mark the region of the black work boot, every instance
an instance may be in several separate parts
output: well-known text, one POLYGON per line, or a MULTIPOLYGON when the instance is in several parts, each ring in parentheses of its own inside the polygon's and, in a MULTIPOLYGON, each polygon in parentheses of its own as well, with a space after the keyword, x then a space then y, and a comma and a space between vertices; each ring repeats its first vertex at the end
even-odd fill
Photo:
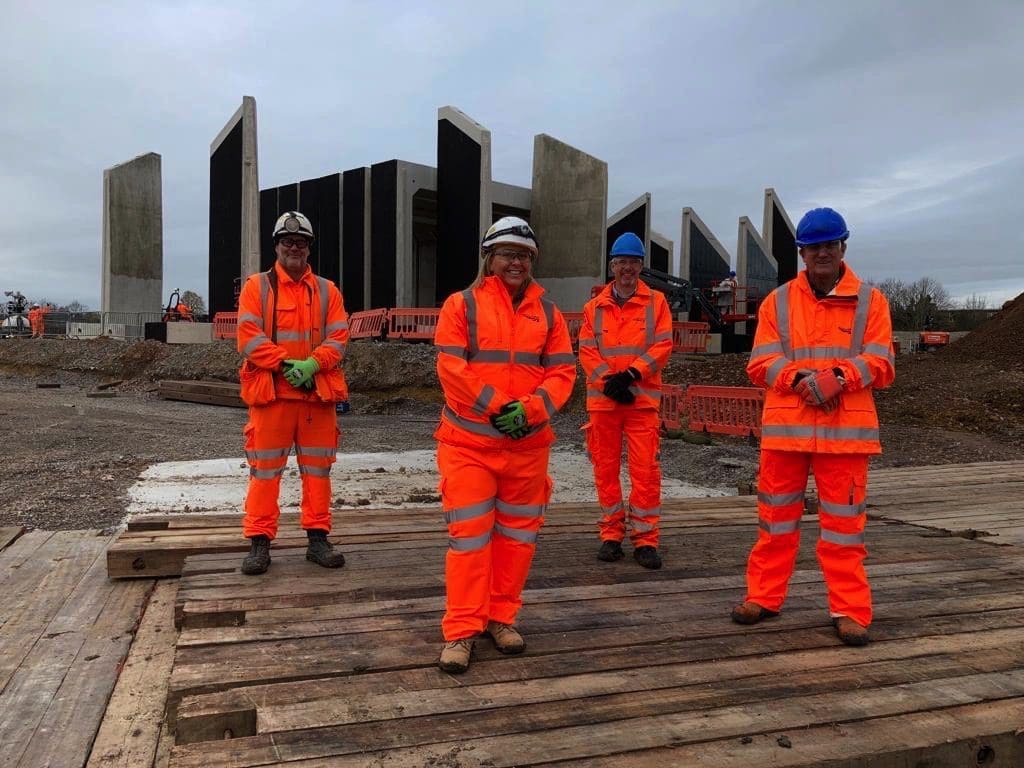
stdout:
POLYGON ((344 555, 340 552, 335 552, 332 545, 327 539, 326 531, 315 529, 307 530, 308 544, 306 559, 326 568, 341 568, 345 562, 344 555))
POLYGON ((270 539, 265 535, 257 535, 250 538, 251 544, 250 552, 244 559, 241 568, 242 574, 253 575, 264 574, 268 569, 271 563, 270 551, 270 539))
POLYGON ((652 546, 642 546, 634 549, 634 557, 637 563, 646 568, 656 570, 662 568, 662 560, 656 548, 652 546))
POLYGON ((602 542, 597 554, 597 558, 602 561, 609 562, 613 562, 623 558, 624 553, 620 542, 612 540, 606 540, 602 542))

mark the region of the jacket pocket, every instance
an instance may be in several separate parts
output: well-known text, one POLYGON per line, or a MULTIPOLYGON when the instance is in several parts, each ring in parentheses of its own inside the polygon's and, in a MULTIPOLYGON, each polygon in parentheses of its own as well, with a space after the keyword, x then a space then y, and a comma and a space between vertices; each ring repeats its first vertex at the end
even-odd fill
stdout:
POLYGON ((253 365, 250 361, 246 360, 239 371, 240 393, 241 398, 248 406, 258 406, 265 405, 276 399, 276 395, 272 371, 253 365))
POLYGON ((348 387, 343 373, 339 366, 316 375, 316 392, 319 398, 326 402, 336 402, 348 400, 348 387))

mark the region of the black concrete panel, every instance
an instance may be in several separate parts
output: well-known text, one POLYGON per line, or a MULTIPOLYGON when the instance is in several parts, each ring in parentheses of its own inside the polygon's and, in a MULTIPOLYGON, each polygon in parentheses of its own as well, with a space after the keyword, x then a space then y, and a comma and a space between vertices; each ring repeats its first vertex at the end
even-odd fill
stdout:
POLYGON ((375 164, 371 168, 371 285, 369 309, 393 308, 396 302, 397 194, 398 161, 393 160, 375 164))
POLYGON ((606 256, 610 255, 611 249, 616 239, 624 233, 631 232, 637 235, 641 241, 645 241, 647 237, 646 228, 647 217, 646 204, 644 204, 607 228, 606 249, 606 256))
POLYGON ((260 240, 261 246, 260 271, 267 271, 276 259, 273 238, 273 228, 279 215, 278 206, 278 187, 260 191, 260 240))
POLYGON ((490 224, 502 218, 508 216, 515 216, 523 219, 529 223, 530 221, 530 210, 508 205, 497 203, 492 203, 492 216, 490 224))
POLYGON ((682 276, 689 280, 695 288, 706 289, 727 276, 730 270, 730 265, 721 255, 696 224, 690 219, 690 274, 682 276))
POLYGON ((668 273, 670 270, 670 262, 671 254, 667 249, 652 241, 650 244, 650 265, 653 269, 668 273))
POLYGON ((363 310, 368 308, 364 294, 364 255, 365 239, 369 234, 366 230, 364 218, 366 207, 369 203, 365 198, 366 168, 358 168, 344 172, 343 176, 342 235, 342 249, 343 259, 341 285, 347 308, 350 312, 363 310))
POLYGON ((776 269, 750 232, 745 230, 746 240, 747 266, 747 274, 741 277, 741 283, 747 287, 748 297, 753 297, 755 291, 758 297, 763 298, 778 285, 778 277, 776 269))
MULTIPOLYGON (((319 257, 317 274, 340 285, 341 279, 341 211, 340 207, 341 181, 341 174, 330 174, 317 180, 319 185, 318 232, 317 250, 319 257)), ((300 189, 300 200, 305 200, 300 189)))
POLYGON ((298 182, 298 198, 297 209, 301 212, 310 220, 314 234, 314 242, 310 251, 309 262, 314 274, 321 275, 321 253, 322 249, 321 234, 322 222, 320 192, 320 179, 310 179, 298 182))
POLYGON ((477 271, 480 243, 480 212, 481 146, 447 120, 439 120, 437 150, 438 254, 444 254, 443 263, 438 265, 436 289, 439 296, 443 297, 462 289, 474 279, 477 271))
POLYGON ((772 209, 772 254, 778 264, 778 285, 782 285, 796 276, 800 270, 800 262, 794 237, 784 217, 778 208, 777 204, 773 200, 772 209))
POLYGON ((210 315, 223 311, 234 311, 234 282, 241 274, 242 168, 242 121, 238 121, 210 157, 209 250, 208 296, 210 315))
POLYGON ((279 214, 288 211, 293 211, 297 210, 303 212, 299 206, 298 191, 298 183, 292 183, 278 187, 278 206, 279 214))

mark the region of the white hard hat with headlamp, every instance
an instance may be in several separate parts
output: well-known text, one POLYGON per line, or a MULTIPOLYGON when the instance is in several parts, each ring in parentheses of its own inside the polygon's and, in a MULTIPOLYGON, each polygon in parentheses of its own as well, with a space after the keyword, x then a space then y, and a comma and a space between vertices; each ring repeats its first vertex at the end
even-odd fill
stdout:
POLYGON ((528 249, 536 259, 538 252, 538 245, 536 235, 526 221, 521 218, 513 216, 506 216, 493 223, 486 232, 481 243, 482 249, 486 252, 500 244, 512 244, 522 246, 528 249))
POLYGON ((273 236, 276 242, 278 238, 290 235, 299 235, 307 237, 310 241, 314 240, 314 235, 311 223, 307 217, 300 212, 296 211, 290 211, 282 214, 278 219, 274 227, 273 236))

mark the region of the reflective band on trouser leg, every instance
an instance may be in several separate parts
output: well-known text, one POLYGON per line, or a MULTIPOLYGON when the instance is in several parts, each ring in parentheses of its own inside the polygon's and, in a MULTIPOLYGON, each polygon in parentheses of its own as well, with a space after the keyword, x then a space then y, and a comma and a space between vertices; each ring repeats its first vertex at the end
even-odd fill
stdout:
POLYGON ((244 429, 246 457, 250 467, 250 477, 244 506, 243 533, 246 537, 265 535, 272 539, 276 537, 279 514, 278 500, 281 476, 286 466, 288 454, 295 439, 298 412, 301 402, 278 400, 264 406, 250 407, 249 420, 244 429))
POLYGON ((658 411, 652 408, 625 409, 624 429, 628 453, 628 467, 630 479, 629 514, 628 526, 633 547, 650 546, 657 547, 659 542, 659 523, 661 511, 661 486, 662 478, 659 456, 660 440, 658 411))
POLYGON ((527 450, 504 450, 500 452, 503 466, 498 474, 497 498, 494 531, 492 539, 492 571, 489 614, 488 618, 502 623, 513 624, 522 602, 520 596, 528 576, 535 550, 538 533, 544 521, 544 511, 551 493, 551 482, 547 475, 549 452, 549 445, 527 450))
POLYGON ((610 411, 590 411, 590 428, 586 430, 589 451, 592 464, 598 501, 604 513, 598 523, 600 540, 622 541, 626 534, 624 504, 620 477, 623 425, 623 409, 610 411))
POLYGON ((445 560, 446 612, 442 620, 442 630, 445 641, 450 641, 476 635, 485 629, 488 617, 491 586, 494 506, 497 489, 496 469, 487 465, 487 461, 497 452, 484 452, 439 442, 437 450, 437 461, 441 477, 442 506, 449 535, 449 545, 445 560))
POLYGON ((872 602, 871 593, 863 563, 867 553, 864 540, 868 456, 859 454, 815 454, 812 460, 819 498, 820 537, 817 546, 817 555, 827 585, 830 611, 833 615, 845 615, 863 626, 870 625, 872 618, 872 602))
POLYGON ((805 453, 762 449, 758 482, 758 539, 749 556, 747 568, 747 600, 777 612, 784 602, 790 578, 794 569, 800 541, 800 525, 811 455, 805 453))
POLYGON ((332 524, 330 507, 332 496, 330 469, 335 460, 339 433, 334 403, 313 402, 303 404, 303 411, 298 422, 296 449, 302 487, 302 494, 300 524, 303 529, 318 529, 330 532, 332 524))

